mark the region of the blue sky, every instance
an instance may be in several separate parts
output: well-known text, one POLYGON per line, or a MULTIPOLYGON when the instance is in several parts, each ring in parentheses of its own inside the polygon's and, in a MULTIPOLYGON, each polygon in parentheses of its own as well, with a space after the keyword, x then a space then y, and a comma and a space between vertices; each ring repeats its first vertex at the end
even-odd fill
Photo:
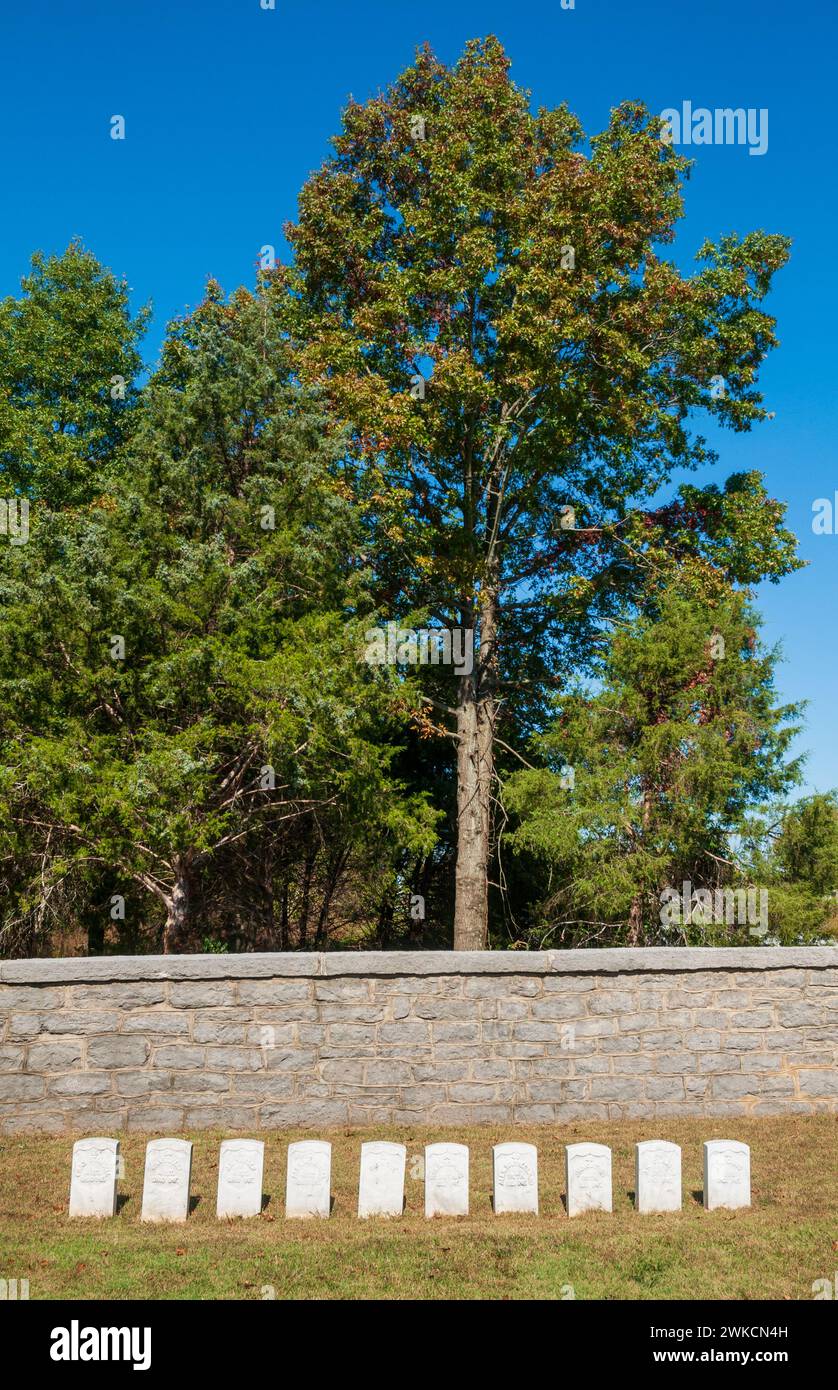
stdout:
POLYGON ((321 162, 347 96, 362 100, 392 80, 426 39, 446 62, 455 60, 468 38, 495 32, 513 60, 513 76, 541 105, 567 100, 590 134, 601 129, 618 100, 638 97, 655 110, 682 105, 768 109, 768 152, 753 157, 744 146, 702 146, 689 151, 698 159, 686 191, 686 214, 673 255, 686 270, 704 238, 761 228, 793 237, 792 263, 779 277, 769 305, 779 322, 781 345, 765 366, 762 382, 775 418, 750 435, 708 434, 722 455, 713 476, 755 467, 765 472, 771 491, 784 501, 809 568, 759 593, 769 641, 782 641, 781 694, 811 701, 802 746, 809 750, 807 789, 838 787, 838 740, 833 736, 838 689, 831 622, 838 611, 838 535, 812 534, 812 503, 838 491, 835 323, 838 247, 834 161, 834 101, 838 14, 833 0, 790 6, 782 0, 577 0, 570 11, 557 0, 428 0, 398 5, 391 0, 277 0, 273 11, 254 0, 41 0, 31 5, 6 5, 0 19, 0 48, 5 58, 0 103, 0 154, 5 172, 0 210, 0 294, 15 293, 33 249, 61 250, 75 234, 132 286, 137 305, 150 298, 156 313, 145 351, 153 362, 168 319, 199 301, 208 274, 228 288, 252 281, 261 245, 283 246, 282 225, 295 214, 298 188, 321 162), (110 117, 125 116, 126 140, 110 140, 110 117))

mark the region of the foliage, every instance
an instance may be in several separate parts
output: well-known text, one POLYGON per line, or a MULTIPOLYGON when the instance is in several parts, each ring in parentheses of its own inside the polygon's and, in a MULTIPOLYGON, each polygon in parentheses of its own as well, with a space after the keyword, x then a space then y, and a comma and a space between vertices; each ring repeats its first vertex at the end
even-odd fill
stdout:
MULTIPOLYGON (((460 947, 661 940, 660 892, 685 880, 712 893, 766 883, 771 895, 769 939, 812 940, 829 931, 835 887, 835 801, 788 802, 801 770, 788 748, 801 708, 776 702, 773 654, 760 647, 752 587, 798 569, 795 539, 758 471, 672 486, 673 475, 718 461, 696 423, 701 414, 740 432, 766 417, 758 370, 778 339, 764 302, 790 250, 787 238, 759 230, 704 243, 692 274, 670 260, 689 163, 662 138, 660 120, 635 101, 616 106, 606 130, 588 139, 568 108, 533 110, 496 38, 472 41, 451 68, 427 50, 380 96, 347 106, 333 154, 305 185, 289 240, 294 257, 228 298, 212 280, 198 309, 170 325, 158 365, 144 383, 139 347, 149 311, 131 315, 127 288, 77 241, 56 257, 36 254, 19 296, 0 303, 0 497, 32 505, 28 544, 0 543, 4 641, 0 650, 0 951, 117 950, 451 944, 460 947), (368 629, 389 622, 473 631, 475 667, 368 665, 362 658, 368 629)), ((742 925, 690 919, 666 940, 740 940, 742 925)))
MULTIPOLYGON (((756 617, 739 598, 730 598, 710 609, 668 588, 658 599, 653 614, 644 614, 616 632, 603 661, 600 689, 573 688, 558 698, 554 722, 534 742, 544 765, 513 774, 507 785, 507 804, 519 821, 511 836, 514 847, 548 860, 552 879, 538 913, 552 945, 595 940, 674 944, 661 913, 662 891, 683 887, 716 891, 752 883, 734 851, 748 812, 780 798, 800 776, 799 764, 787 757, 799 707, 778 705, 772 683, 777 653, 762 651, 756 636, 756 617)), ((707 923, 685 917, 678 938, 695 945, 714 939, 748 943, 752 922, 707 923)))
POLYGON ((336 460, 338 447, 316 402, 297 393, 280 370, 281 357, 263 304, 242 291, 228 305, 213 284, 204 303, 187 321, 174 325, 148 389, 125 473, 88 509, 60 512, 39 508, 29 545, 3 551, 0 585, 10 633, 0 659, 0 711, 5 739, 3 858, 28 861, 29 875, 21 906, 30 923, 59 884, 81 872, 115 871, 130 915, 150 915, 155 898, 166 910, 164 946, 186 948, 194 941, 198 902, 223 896, 207 876, 227 874, 221 918, 234 931, 257 895, 256 922, 244 934, 252 943, 260 925, 272 939, 277 860, 291 826, 305 819, 344 864, 375 834, 382 860, 431 847, 433 812, 390 776, 392 719, 386 691, 357 659, 364 573, 353 562, 354 520, 336 460), (237 847, 249 851, 239 862, 229 858, 237 847))
POLYGON ((759 231, 703 244, 696 273, 684 276, 664 254, 682 210, 681 182, 689 163, 661 138, 661 121, 635 102, 622 103, 584 153, 582 126, 566 107, 532 113, 528 94, 513 84, 502 45, 490 38, 472 41, 451 69, 425 49, 384 95, 347 106, 334 152, 302 189, 297 222, 286 230, 295 258, 266 279, 296 349, 301 377, 323 389, 335 414, 347 423, 363 506, 376 536, 375 594, 394 618, 420 609, 442 624, 476 630, 478 659, 474 677, 433 671, 423 691, 457 754, 455 945, 485 944, 496 772, 541 722, 558 672, 590 673, 605 625, 636 605, 654 564, 667 569, 689 557, 705 591, 780 577, 795 568, 794 541, 757 474, 734 477, 723 486, 682 487, 670 506, 649 507, 675 468, 697 469, 716 458, 693 424, 699 409, 733 430, 746 430, 766 416, 756 374, 777 336, 762 303, 788 252, 788 239, 759 231))
POLYGON ((84 505, 99 491, 103 474, 132 430, 139 394, 136 380, 142 365, 138 347, 151 313, 148 307, 131 317, 126 287, 76 240, 59 256, 33 255, 30 275, 23 277, 21 298, 9 297, 0 304, 0 470, 8 488, 55 508, 84 505))

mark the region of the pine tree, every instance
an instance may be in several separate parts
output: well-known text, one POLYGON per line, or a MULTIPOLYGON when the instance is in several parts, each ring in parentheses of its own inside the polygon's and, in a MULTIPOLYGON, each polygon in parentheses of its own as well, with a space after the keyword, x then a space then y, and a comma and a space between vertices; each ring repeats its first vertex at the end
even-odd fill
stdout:
POLYGON ((196 313, 173 325, 148 388, 126 468, 114 474, 109 491, 83 510, 40 510, 29 544, 0 555, 0 592, 7 615, 9 638, 0 655, 0 725, 5 753, 0 859, 25 853, 27 889, 7 925, 40 924, 61 883, 81 893, 98 872, 128 901, 134 918, 148 914, 167 951, 199 948, 222 891, 233 888, 232 922, 241 921, 249 882, 269 900, 290 827, 312 826, 335 854, 329 872, 339 874, 354 848, 377 838, 390 858, 431 847, 434 816, 419 797, 402 796, 389 768, 393 758, 391 694, 358 658, 365 578, 356 558, 356 522, 339 461, 342 449, 319 404, 293 387, 276 326, 264 301, 241 290, 228 302, 214 283, 196 313))
POLYGON ((761 649, 757 635, 758 620, 742 595, 731 594, 711 606, 668 587, 651 599, 647 611, 615 630, 602 658, 600 688, 575 688, 558 697, 554 722, 533 744, 541 766, 514 773, 505 787, 505 802, 516 819, 511 844, 549 869, 549 888, 538 907, 536 939, 555 945, 704 943, 727 940, 749 943, 749 922, 720 923, 692 914, 692 895, 755 886, 740 848, 748 814, 781 798, 800 777, 800 763, 788 753, 801 707, 778 704, 773 683, 778 653, 761 649), (687 911, 679 918, 681 930, 673 933, 665 903, 683 900, 683 884, 690 884, 687 911))

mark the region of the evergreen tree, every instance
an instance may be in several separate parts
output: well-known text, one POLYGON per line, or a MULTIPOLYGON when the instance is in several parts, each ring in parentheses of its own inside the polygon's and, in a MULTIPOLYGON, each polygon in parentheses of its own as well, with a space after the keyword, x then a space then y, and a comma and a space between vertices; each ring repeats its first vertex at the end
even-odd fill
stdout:
POLYGON ((318 835, 334 854, 328 872, 339 875, 354 849, 377 835, 385 858, 430 848, 434 816, 420 798, 401 794, 392 775, 390 693, 358 659, 365 576, 356 559, 355 521, 339 462, 341 447, 316 401, 302 396, 291 383, 277 328, 264 301, 240 290, 228 304, 213 283, 197 312, 173 326, 150 384, 126 469, 88 509, 63 512, 40 508, 29 545, 1 552, 0 586, 10 636, 0 656, 0 719, 5 755, 0 858, 25 854, 28 876, 23 908, 28 923, 39 923, 57 884, 95 873, 116 876, 135 916, 159 904, 164 950, 199 948, 205 909, 219 894, 222 866, 239 874, 228 922, 241 925, 246 882, 256 879, 264 941, 275 942, 271 910, 275 872, 288 830, 319 818, 318 835))
POLYGON ((733 922, 727 900, 720 923, 692 908, 692 895, 767 884, 750 878, 738 848, 748 813, 780 798, 800 777, 799 761, 787 756, 800 706, 778 704, 773 684, 777 653, 760 648, 756 618, 741 595, 732 594, 710 606, 669 587, 650 599, 648 610, 615 631, 602 658, 600 689, 571 689, 558 698, 555 721, 534 743, 543 766, 514 773, 505 788, 507 806, 517 819, 511 843, 549 868, 549 888, 539 906, 537 939, 559 946, 593 942, 629 945, 749 939, 749 920, 733 922), (686 911, 668 914, 661 905, 683 901, 684 884, 690 885, 686 911))
POLYGON ((138 394, 136 379, 142 365, 138 347, 149 317, 148 308, 131 317, 127 288, 76 240, 61 255, 45 257, 40 251, 33 256, 30 274, 22 279, 23 295, 0 301, 0 488, 5 496, 19 494, 51 508, 84 505, 103 489, 103 471, 111 466, 135 419, 138 394))
POLYGON ((809 796, 773 815, 764 814, 749 821, 743 836, 743 851, 752 879, 769 884, 770 940, 789 945, 825 941, 838 937, 838 803, 835 792, 809 796))

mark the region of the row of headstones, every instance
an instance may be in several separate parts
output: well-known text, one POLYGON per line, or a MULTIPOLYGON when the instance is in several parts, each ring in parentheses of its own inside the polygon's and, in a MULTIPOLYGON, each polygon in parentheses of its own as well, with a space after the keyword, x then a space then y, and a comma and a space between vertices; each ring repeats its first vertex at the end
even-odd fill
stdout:
MULTIPOLYGON (((147 1144, 141 1220, 184 1222, 189 1210, 192 1142, 165 1138, 147 1144)), ((74 1144, 69 1216, 112 1217, 116 1211, 119 1164, 119 1140, 89 1137, 74 1144)), ((262 1140, 224 1140, 220 1148, 216 1213, 219 1218, 256 1216, 261 1212, 264 1157, 262 1140)), ((387 1142, 364 1142, 361 1147, 358 1217, 399 1216, 404 1210, 406 1146, 387 1142)), ((286 1217, 329 1217, 331 1198, 331 1144, 310 1139, 288 1145, 286 1217)), ((655 1140, 636 1144, 636 1208, 642 1212, 668 1212, 682 1209, 681 1148, 673 1143, 655 1140)), ((469 1214, 469 1149, 458 1143, 438 1143, 425 1146, 425 1216, 469 1214)), ((567 1213, 571 1217, 589 1210, 612 1211, 612 1164, 610 1147, 580 1142, 566 1146, 567 1213)), ((529 1143, 511 1142, 493 1146, 494 1213, 538 1213, 537 1148, 529 1143)), ((704 1143, 704 1208, 750 1206, 750 1152, 747 1144, 716 1139, 704 1143)))

